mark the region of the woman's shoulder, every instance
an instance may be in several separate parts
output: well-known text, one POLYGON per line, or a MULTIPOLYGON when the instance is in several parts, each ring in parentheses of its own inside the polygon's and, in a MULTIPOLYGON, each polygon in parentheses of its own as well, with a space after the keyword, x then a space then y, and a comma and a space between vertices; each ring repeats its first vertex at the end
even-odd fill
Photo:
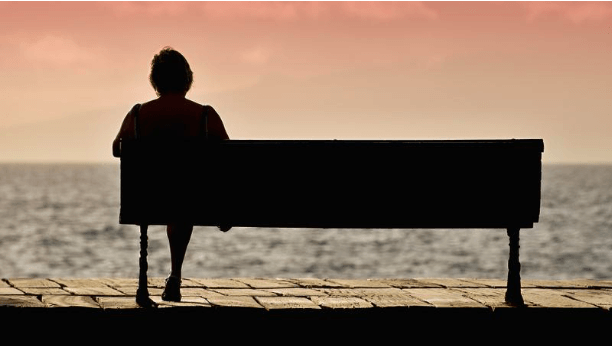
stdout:
POLYGON ((210 114, 214 114, 216 115, 217 113, 215 109, 210 105, 203 105, 203 110, 210 114))
POLYGON ((187 114, 197 114, 206 113, 213 116, 218 116, 218 114, 214 107, 208 104, 198 102, 185 98, 179 101, 174 100, 169 103, 167 100, 163 101, 159 99, 154 99, 144 102, 136 104, 132 107, 130 113, 132 113, 138 108, 148 114, 150 113, 155 114, 159 112, 164 112, 170 109, 177 110, 181 110, 187 114))
POLYGON ((193 107, 200 108, 205 107, 207 106, 200 103, 199 103, 190 99, 185 98, 185 103, 190 106, 193 107))

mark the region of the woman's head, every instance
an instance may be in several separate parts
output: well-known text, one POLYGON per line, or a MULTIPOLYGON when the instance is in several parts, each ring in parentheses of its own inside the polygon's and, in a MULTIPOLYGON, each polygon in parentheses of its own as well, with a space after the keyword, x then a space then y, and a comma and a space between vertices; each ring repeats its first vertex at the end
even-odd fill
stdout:
POLYGON ((193 80, 193 74, 187 61, 181 53, 169 47, 164 47, 159 53, 155 55, 151 63, 151 70, 149 78, 151 84, 158 95, 173 93, 186 93, 191 87, 193 80))

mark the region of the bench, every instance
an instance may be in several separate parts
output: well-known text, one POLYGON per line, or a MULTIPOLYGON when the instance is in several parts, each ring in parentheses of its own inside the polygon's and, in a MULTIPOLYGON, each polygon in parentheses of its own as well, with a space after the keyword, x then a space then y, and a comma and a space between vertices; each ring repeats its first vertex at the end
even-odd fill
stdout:
POLYGON ((506 301, 512 305, 522 305, 519 253, 519 229, 532 228, 540 214, 541 168, 543 141, 538 139, 514 140, 375 141, 353 140, 232 140, 216 142, 197 140, 140 140, 122 140, 120 154, 121 160, 120 224, 140 225, 141 235, 140 272, 137 302, 144 306, 151 304, 147 288, 147 226, 183 222, 201 226, 229 225, 238 227, 387 229, 391 228, 506 229, 509 237, 509 253, 506 301))

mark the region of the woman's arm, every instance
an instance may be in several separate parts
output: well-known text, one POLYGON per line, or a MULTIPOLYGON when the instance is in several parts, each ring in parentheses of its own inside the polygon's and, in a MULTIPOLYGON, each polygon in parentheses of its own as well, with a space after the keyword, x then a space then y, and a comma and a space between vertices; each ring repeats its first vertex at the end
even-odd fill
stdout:
POLYGON ((217 113, 212 106, 204 106, 207 107, 208 123, 208 133, 210 138, 218 140, 229 140, 229 137, 222 121, 220 117, 217 113))
POLYGON ((123 120, 121 127, 116 137, 113 142, 113 157, 120 157, 121 155, 120 140, 123 138, 132 138, 134 133, 134 128, 133 121, 132 110, 130 110, 123 120))
MULTIPOLYGON (((210 138, 218 140, 229 140, 229 137, 222 121, 220 117, 212 106, 204 106, 207 107, 208 125, 208 134, 210 138)), ((226 224, 222 224, 216 227, 223 232, 228 232, 233 226, 226 224)))

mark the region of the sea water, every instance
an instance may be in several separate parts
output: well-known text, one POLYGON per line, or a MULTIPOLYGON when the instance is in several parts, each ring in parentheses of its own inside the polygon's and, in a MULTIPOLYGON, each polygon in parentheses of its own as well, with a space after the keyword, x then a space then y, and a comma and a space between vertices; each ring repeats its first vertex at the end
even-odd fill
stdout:
MULTIPOLYGON (((436 277, 503 278, 507 276, 508 238, 504 229, 407 229, 307 229, 235 228, 226 234, 213 227, 195 227, 183 267, 183 277, 202 278, 234 277, 401 278, 436 277)), ((0 277, 77 277, 138 277, 139 231, 137 226, 119 224, 119 164, 0 164, 0 277)), ((612 165, 545 165, 543 170, 540 222, 531 229, 522 229, 520 254, 523 278, 544 279, 612 279, 612 165)), ((170 268, 169 248, 164 226, 151 226, 149 232, 149 275, 153 277, 167 276, 170 268)))

